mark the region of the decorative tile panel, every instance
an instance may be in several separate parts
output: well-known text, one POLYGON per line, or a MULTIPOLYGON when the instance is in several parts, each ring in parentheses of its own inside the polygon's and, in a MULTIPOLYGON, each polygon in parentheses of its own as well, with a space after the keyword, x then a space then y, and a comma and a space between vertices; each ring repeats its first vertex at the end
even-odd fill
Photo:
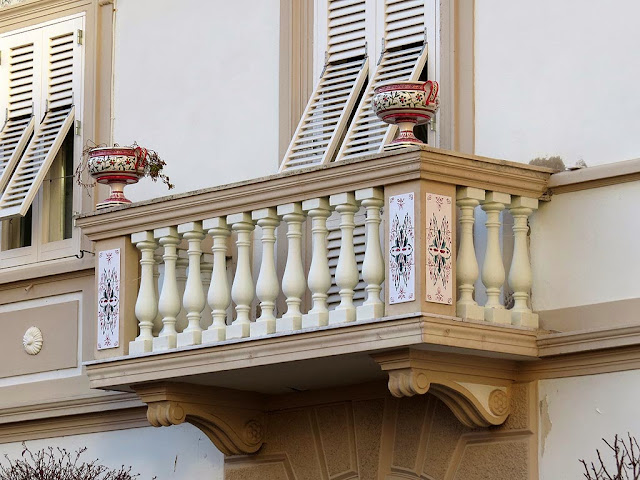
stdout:
POLYGON ((97 349, 101 350, 119 347, 119 306, 120 272, 120 249, 112 249, 98 252, 99 279, 98 288, 98 304, 97 349))
POLYGON ((408 302, 415 300, 415 235, 414 226, 415 222, 414 193, 407 193, 402 195, 390 196, 389 201, 389 250, 389 304, 408 302))
POLYGON ((427 233, 426 237, 427 255, 426 300, 430 302, 448 304, 453 304, 452 245, 452 198, 447 196, 426 193, 426 219, 427 233))

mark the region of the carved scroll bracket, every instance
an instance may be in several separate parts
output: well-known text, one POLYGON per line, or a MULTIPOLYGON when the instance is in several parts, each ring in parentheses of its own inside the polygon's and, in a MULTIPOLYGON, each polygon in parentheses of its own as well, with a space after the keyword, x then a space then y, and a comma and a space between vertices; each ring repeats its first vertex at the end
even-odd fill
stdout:
POLYGON ((147 404, 147 418, 154 427, 177 425, 186 422, 195 426, 205 433, 218 449, 226 455, 251 454, 261 449, 265 436, 265 417, 261 407, 261 395, 251 393, 212 387, 201 387, 188 384, 174 383, 154 383, 134 386, 134 390, 143 402, 147 404))
POLYGON ((388 388, 395 397, 403 397, 430 392, 444 402, 452 411, 462 424, 472 428, 503 424, 510 413, 510 386, 513 380, 513 370, 511 363, 469 356, 404 349, 375 355, 374 359, 389 376, 388 388))

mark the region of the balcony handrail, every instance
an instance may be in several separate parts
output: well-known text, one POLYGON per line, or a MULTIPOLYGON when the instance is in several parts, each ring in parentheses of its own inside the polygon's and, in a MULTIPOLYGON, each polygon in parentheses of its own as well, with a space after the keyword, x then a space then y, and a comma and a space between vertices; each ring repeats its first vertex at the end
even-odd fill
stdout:
POLYGON ((427 146, 417 146, 304 169, 296 170, 171 196, 160 197, 126 206, 79 215, 75 222, 90 240, 94 241, 123 236, 142 231, 179 224, 282 204, 374 186, 385 186, 419 179, 502 192, 510 195, 544 199, 552 169, 454 152, 427 146))

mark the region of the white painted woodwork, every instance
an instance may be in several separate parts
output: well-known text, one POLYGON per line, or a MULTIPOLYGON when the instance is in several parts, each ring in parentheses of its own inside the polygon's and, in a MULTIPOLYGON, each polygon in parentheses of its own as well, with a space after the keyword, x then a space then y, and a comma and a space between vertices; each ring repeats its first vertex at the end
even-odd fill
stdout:
POLYGON ((237 234, 236 247, 237 245, 237 264, 231 292, 233 300, 235 304, 236 318, 231 325, 227 326, 226 335, 227 339, 242 338, 250 336, 250 316, 251 304, 254 298, 254 288, 251 270, 251 234, 255 227, 249 213, 240 213, 227 216, 227 222, 237 234))
POLYGON ((500 243, 501 213, 511 200, 510 195, 496 192, 487 192, 481 207, 486 213, 487 218, 485 223, 487 234, 486 250, 482 270, 482 281, 486 289, 487 299, 484 309, 484 319, 489 322, 501 324, 511 324, 511 316, 501 303, 500 295, 505 279, 505 270, 502 257, 500 243))
POLYGON ((425 40, 425 0, 385 0, 385 48, 390 49, 417 43, 422 44, 425 40))
POLYGON ((328 41, 327 52, 330 61, 337 61, 355 57, 362 57, 366 55, 366 33, 365 29, 366 9, 366 0, 329 0, 328 5, 328 23, 327 27, 328 41))
POLYGON ((183 306, 187 313, 188 327, 178 334, 177 343, 178 347, 184 346, 197 345, 201 343, 202 339, 202 328, 200 323, 205 305, 205 298, 202 286, 201 273, 200 265, 202 252, 201 243, 205 236, 203 231, 201 222, 190 222, 178 226, 178 232, 188 243, 188 273, 183 298, 183 306))
POLYGON ((327 163, 333 160, 338 149, 352 112, 367 80, 369 64, 367 56, 366 29, 366 0, 328 0, 327 6, 326 29, 327 39, 326 62, 316 87, 307 105, 280 167, 280 171, 327 163))
POLYGON ((538 199, 517 196, 512 198, 509 210, 514 220, 513 226, 514 242, 513 255, 508 280, 509 285, 513 292, 514 305, 511 311, 511 324, 538 328, 538 315, 533 313, 529 306, 529 298, 532 285, 532 273, 529 254, 528 241, 528 219, 532 212, 538 208, 538 199))
POLYGON ((209 328, 202 333, 202 343, 208 343, 226 340, 226 312, 231 302, 230 291, 227 274, 226 263, 227 245, 228 239, 231 233, 228 226, 225 218, 219 217, 203 221, 203 227, 213 239, 212 251, 213 257, 213 269, 207 299, 212 312, 213 322, 209 328))
POLYGON ((475 209, 485 198, 485 190, 468 187, 462 187, 457 190, 457 205, 460 210, 460 236, 456 267, 456 279, 458 288, 457 315, 462 318, 482 321, 484 317, 484 310, 474 299, 475 284, 478 278, 479 270, 474 244, 475 209))
POLYGON ((329 318, 329 313, 327 304, 328 292, 331 285, 331 278, 328 259, 328 252, 327 243, 328 235, 327 220, 331 214, 329 202, 326 197, 302 201, 302 209, 311 218, 312 246, 312 258, 308 275, 308 285, 312 295, 312 309, 302 317, 302 328, 327 326, 329 318))
POLYGON ((380 233, 381 209, 384 203, 384 191, 380 188, 368 188, 355 191, 355 198, 366 210, 365 224, 366 228, 366 240, 365 253, 362 268, 362 276, 366 284, 365 290, 367 295, 363 305, 357 307, 357 320, 381 318, 384 314, 384 304, 381 298, 382 283, 385 277, 384 258, 382 253, 380 233))
POLYGON ((368 70, 368 63, 365 57, 360 57, 341 63, 327 65, 312 96, 309 101, 283 160, 280 167, 281 171, 306 167, 326 163, 332 160, 340 145, 343 133, 347 127, 347 122, 367 78, 368 70))
POLYGON ((275 208, 266 208, 252 212, 252 218, 262 230, 261 242, 262 246, 262 255, 260 269, 256 285, 256 296, 260 301, 261 315, 250 326, 250 336, 255 337, 274 333, 276 328, 275 304, 279 291, 279 284, 276 271, 274 246, 276 241, 275 231, 280 222, 275 208))
POLYGON ((277 213, 287 225, 287 255, 285 269, 282 281, 282 290, 286 297, 287 310, 283 316, 276 321, 276 332, 283 332, 302 329, 302 322, 301 303, 306 287, 304 269, 302 259, 302 224, 305 218, 300 203, 292 203, 277 206, 277 213))
POLYGON ((11 86, 18 87, 17 83, 32 78, 10 93, 8 118, 14 118, 34 112, 36 124, 32 135, 10 178, 1 179, 6 185, 0 198, 0 219, 26 215, 74 120, 82 120, 82 60, 84 48, 75 41, 76 31, 84 25, 81 17, 51 24, 25 33, 25 47, 19 51, 8 51, 7 66, 12 67, 12 55, 24 54, 19 65, 13 62, 14 71, 9 73, 8 79, 11 86))
POLYGON ((341 299, 340 304, 330 313, 329 318, 329 324, 352 322, 356 320, 356 309, 353 303, 354 289, 358 283, 358 271, 353 242, 353 233, 355 226, 354 217, 358 209, 354 194, 349 192, 330 196, 330 203, 340 215, 341 245, 335 276, 335 283, 340 288, 339 292, 341 299))
POLYGON ((341 147, 335 160, 343 160, 376 153, 382 150, 385 145, 392 141, 397 130, 396 125, 388 125, 378 118, 373 110, 372 103, 374 89, 380 84, 393 81, 417 80, 426 64, 427 56, 427 49, 418 44, 398 50, 385 51, 351 121, 341 147))
POLYGON ((154 237, 164 249, 163 259, 164 261, 164 277, 158 304, 159 311, 162 316, 163 327, 158 336, 153 339, 153 351, 164 351, 177 347, 177 341, 176 320, 181 308, 181 304, 176 276, 176 262, 178 258, 177 247, 180 241, 176 227, 165 227, 154 230, 154 237))
POLYGON ((158 306, 156 292, 156 288, 154 284, 154 271, 155 263, 154 254, 157 244, 151 231, 144 231, 132 235, 131 240, 141 252, 141 258, 140 262, 141 268, 140 284, 137 298, 135 306, 135 314, 139 324, 139 334, 134 341, 129 342, 129 353, 133 355, 152 351, 153 341, 153 324, 158 312, 158 306))

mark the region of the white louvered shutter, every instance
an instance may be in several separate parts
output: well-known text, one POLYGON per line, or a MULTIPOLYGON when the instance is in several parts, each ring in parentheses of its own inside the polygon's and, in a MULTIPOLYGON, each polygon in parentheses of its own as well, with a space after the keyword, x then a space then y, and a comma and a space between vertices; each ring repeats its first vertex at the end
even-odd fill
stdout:
POLYGON ((40 36, 29 31, 3 40, 0 48, 6 57, 5 64, 0 66, 2 73, 2 90, 8 92, 5 124, 0 132, 0 193, 4 190, 33 130, 35 121, 34 110, 34 98, 40 95, 40 86, 34 79, 39 78, 40 52, 40 36))
POLYGON ((356 111, 336 160, 343 160, 379 152, 388 143, 392 140, 398 127, 381 122, 373 111, 371 102, 374 90, 379 84, 394 81, 418 80, 425 66, 427 59, 427 50, 425 42, 425 7, 424 0, 385 0, 385 49, 371 81, 356 111))
POLYGON ((329 0, 328 25, 328 62, 303 114, 287 152, 281 164, 280 171, 306 167, 326 163, 333 159, 348 123, 349 118, 368 75, 368 65, 366 53, 365 26, 365 8, 366 0, 329 0))
POLYGON ((76 39, 77 31, 82 25, 80 18, 42 28, 43 42, 43 72, 41 76, 42 88, 46 96, 46 113, 34 133, 7 186, 0 199, 0 218, 7 218, 15 216, 25 216, 48 170, 74 121, 74 98, 81 90, 81 51, 76 39))

